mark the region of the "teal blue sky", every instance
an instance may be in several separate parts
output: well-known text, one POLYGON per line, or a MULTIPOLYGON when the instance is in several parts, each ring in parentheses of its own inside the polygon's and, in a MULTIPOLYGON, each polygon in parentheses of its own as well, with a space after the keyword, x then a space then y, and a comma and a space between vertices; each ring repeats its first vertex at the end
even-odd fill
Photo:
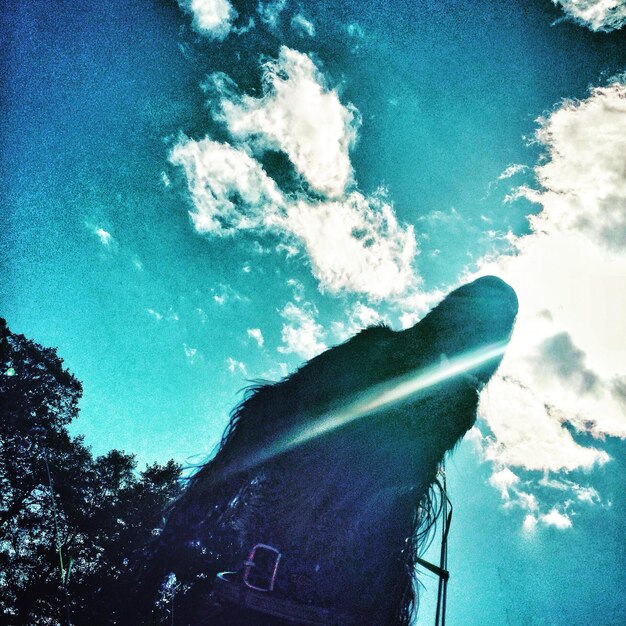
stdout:
MULTIPOLYGON (((202 461, 216 445, 229 414, 250 379, 279 379, 312 355, 291 348, 284 329, 307 330, 285 311, 289 302, 316 327, 318 346, 338 343, 375 313, 396 328, 486 263, 511 255, 511 241, 530 241, 536 232, 527 217, 549 206, 523 197, 507 201, 519 186, 550 189, 533 168, 550 160, 548 144, 533 139, 540 118, 560 109, 564 98, 581 101, 592 98, 590 88, 608 86, 626 67, 625 31, 595 32, 570 20, 548 0, 446 2, 378 0, 287 3, 274 28, 261 21, 256 2, 236 2, 235 29, 222 40, 201 35, 175 0, 46 2, 10 2, 1 18, 3 39, 1 117, 0 311, 10 328, 57 350, 84 387, 80 418, 74 427, 98 454, 114 447, 135 453, 141 464, 173 458, 186 464, 202 461), (277 59, 282 46, 309 56, 338 102, 359 110, 358 138, 349 152, 354 188, 371 198, 381 186, 401 228, 413 227, 419 252, 410 266, 415 282, 406 293, 377 295, 345 286, 335 290, 320 278, 304 245, 277 229, 241 229, 229 236, 197 232, 188 212, 196 210, 187 188, 188 172, 170 161, 171 150, 185 136, 195 141, 207 136, 237 146, 227 125, 215 116, 216 95, 202 87, 209 75, 222 71, 247 95, 263 97, 261 59, 277 59), (315 27, 313 36, 292 22, 298 14, 315 27), (357 304, 371 312, 359 319, 357 304), (292 255, 279 245, 297 247, 292 255)), ((559 423, 577 445, 595 451, 595 461, 562 463, 562 468, 489 456, 489 436, 500 437, 488 417, 482 422, 481 433, 463 442, 447 466, 456 513, 451 537, 450 624, 621 624, 626 619, 625 582, 624 421, 601 426, 590 403, 593 429, 565 416, 559 423), (527 509, 506 491, 522 486, 539 504, 527 509), (571 496, 560 498, 549 481, 559 481, 571 496)), ((581 334, 560 326, 541 346, 559 384, 590 402, 575 376, 595 376, 596 396, 626 380, 626 372, 604 369, 581 334)), ((285 194, 320 200, 295 174, 286 154, 278 149, 256 157, 285 194)), ((433 611, 432 580, 424 593, 419 623, 429 623, 433 611)), ((622 333, 615 341, 623 357, 626 347, 622 333)), ((621 244, 602 245, 614 255, 621 244)))

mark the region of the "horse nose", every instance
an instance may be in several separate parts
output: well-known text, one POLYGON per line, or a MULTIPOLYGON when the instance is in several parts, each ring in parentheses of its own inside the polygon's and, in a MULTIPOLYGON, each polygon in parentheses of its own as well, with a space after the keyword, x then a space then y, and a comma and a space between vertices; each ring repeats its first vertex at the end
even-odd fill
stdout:
POLYGON ((519 306, 517 295, 512 287, 503 280, 495 276, 489 275, 477 279, 473 284, 474 288, 480 292, 481 298, 493 301, 497 306, 495 309, 513 318, 517 315, 519 306))

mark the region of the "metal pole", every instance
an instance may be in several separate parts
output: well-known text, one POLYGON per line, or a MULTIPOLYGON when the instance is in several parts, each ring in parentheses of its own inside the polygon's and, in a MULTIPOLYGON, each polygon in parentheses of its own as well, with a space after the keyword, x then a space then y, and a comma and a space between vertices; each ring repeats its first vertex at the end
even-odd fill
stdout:
MULTIPOLYGON (((443 480, 439 484, 441 491, 442 504, 441 505, 441 514, 443 518, 441 547, 440 556, 440 569, 447 572, 447 546, 448 524, 448 502, 446 481, 445 466, 443 462, 440 471, 443 480)), ((445 609, 447 593, 447 588, 448 576, 445 577, 439 576, 435 626, 445 626, 445 609)))

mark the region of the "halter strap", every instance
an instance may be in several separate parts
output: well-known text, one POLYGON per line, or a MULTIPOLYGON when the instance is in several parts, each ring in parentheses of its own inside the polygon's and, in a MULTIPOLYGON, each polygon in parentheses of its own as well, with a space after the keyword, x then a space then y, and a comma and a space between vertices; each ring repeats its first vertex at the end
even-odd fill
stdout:
POLYGON ((269 615, 295 623, 310 626, 357 626, 363 622, 351 615, 340 614, 325 608, 312 605, 305 605, 265 591, 260 591, 244 584, 237 572, 222 572, 216 577, 213 589, 213 593, 216 597, 230 602, 242 608, 269 615))

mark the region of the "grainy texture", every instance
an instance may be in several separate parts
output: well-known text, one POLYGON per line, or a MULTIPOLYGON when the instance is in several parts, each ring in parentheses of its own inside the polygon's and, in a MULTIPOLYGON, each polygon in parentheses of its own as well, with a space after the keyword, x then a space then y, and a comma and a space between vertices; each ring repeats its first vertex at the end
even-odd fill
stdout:
POLYGON ((508 338, 517 312, 517 298, 510 287, 495 277, 484 277, 456 290, 412 328, 397 333, 385 327, 371 327, 313 359, 280 383, 254 386, 233 413, 218 454, 198 472, 171 511, 161 536, 147 549, 133 569, 132 603, 122 609, 122 623, 166 623, 169 608, 167 598, 161 609, 153 608, 167 578, 173 572, 179 585, 174 602, 176 624, 279 624, 270 618, 241 612, 209 598, 214 577, 219 571, 240 569, 250 547, 259 541, 277 547, 283 554, 275 592, 303 603, 311 603, 339 613, 350 613, 366 624, 408 624, 415 606, 414 565, 422 530, 433 522, 431 487, 445 452, 450 451, 475 421, 479 391, 496 369, 501 356, 380 410, 290 448, 282 445, 303 428, 317 423, 320 416, 337 415, 356 398, 379 385, 419 372, 441 362, 508 338))

